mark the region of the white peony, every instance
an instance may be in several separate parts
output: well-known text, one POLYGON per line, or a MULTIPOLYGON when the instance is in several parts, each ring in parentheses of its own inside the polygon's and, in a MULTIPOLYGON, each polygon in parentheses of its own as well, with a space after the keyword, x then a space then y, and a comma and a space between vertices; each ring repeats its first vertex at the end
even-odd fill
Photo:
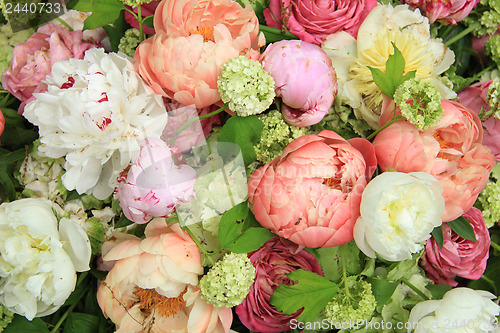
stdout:
POLYGON ((56 62, 52 68, 52 74, 46 78, 48 92, 35 94, 37 99, 27 105, 23 115, 32 123, 38 126, 41 144, 39 148, 40 155, 54 158, 65 157, 65 166, 66 172, 62 177, 63 185, 69 190, 76 189, 78 193, 92 194, 99 199, 105 199, 113 192, 117 176, 138 156, 140 142, 147 137, 159 138, 167 122, 167 114, 161 97, 153 93, 134 71, 132 63, 124 56, 113 53, 107 54, 101 49, 92 49, 87 51, 83 60, 77 59, 56 62))
POLYGON ((53 313, 64 303, 74 289, 76 282, 76 271, 88 270, 91 255, 90 244, 88 237, 78 224, 68 219, 62 219, 58 226, 58 221, 52 210, 52 203, 45 199, 23 199, 0 205, 0 302, 11 311, 26 317, 28 320, 53 313))
POLYGON ((384 259, 391 261, 401 261, 411 258, 412 253, 420 251, 423 247, 422 243, 426 241, 434 228, 442 224, 441 215, 444 209, 444 200, 442 194, 442 186, 436 178, 425 172, 402 173, 398 172, 386 172, 371 180, 366 187, 362 195, 360 210, 360 215, 354 227, 354 238, 357 245, 364 254, 375 259, 376 253, 384 259))
POLYGON ((468 289, 470 288, 461 287, 450 290, 446 293, 441 300, 433 300, 421 302, 414 306, 410 314, 407 325, 409 327, 408 332, 423 333, 454 333, 493 332, 498 326, 496 317, 500 314, 500 306, 491 300, 497 297, 487 291, 468 289))

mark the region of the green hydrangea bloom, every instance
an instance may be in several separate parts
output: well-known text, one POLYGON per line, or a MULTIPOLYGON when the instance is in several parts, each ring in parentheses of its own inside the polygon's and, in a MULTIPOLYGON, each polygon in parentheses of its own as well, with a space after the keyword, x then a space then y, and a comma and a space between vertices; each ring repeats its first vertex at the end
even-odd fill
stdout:
POLYGON ((297 138, 306 134, 307 130, 306 128, 291 126, 285 122, 280 112, 276 110, 272 110, 269 112, 258 117, 264 124, 260 140, 254 148, 256 152, 257 160, 263 163, 267 163, 269 162, 282 153, 283 149, 292 141, 297 138))
POLYGON ((14 317, 14 313, 10 311, 1 304, 0 305, 0 332, 2 332, 12 321, 14 317))
POLYGON ((216 307, 232 307, 241 303, 247 295, 250 287, 253 283, 255 278, 255 269, 250 260, 246 254, 229 253, 224 256, 222 260, 217 262, 200 281, 199 286, 201 290, 201 296, 208 302, 212 304, 216 307))
POLYGON ((486 226, 489 228, 493 226, 500 221, 500 164, 497 163, 495 167, 494 167, 490 176, 490 179, 483 190, 481 191, 475 204, 476 207, 481 210, 485 221, 486 226))
POLYGON ((120 40, 119 47, 118 45, 118 50, 122 52, 131 57, 133 57, 135 53, 135 51, 140 42, 140 32, 138 29, 132 28, 127 30, 126 30, 124 35, 120 40))
POLYGON ((500 69, 500 35, 494 35, 496 36, 491 36, 487 41, 484 47, 485 52, 497 65, 500 69))
POLYGON ((243 56, 239 56, 228 60, 221 68, 221 74, 218 79, 217 85, 222 101, 227 104, 230 110, 243 117, 262 113, 271 105, 274 99, 275 95, 274 87, 275 83, 273 78, 266 72, 258 61, 251 60, 243 56))
POLYGON ((432 83, 423 81, 418 78, 412 78, 399 85, 394 94, 394 100, 396 104, 400 109, 403 116, 419 130, 425 130, 437 124, 443 115, 443 110, 441 104, 441 97, 435 86, 432 83))
POLYGON ((124 4, 132 7, 136 7, 141 6, 141 5, 150 3, 150 2, 154 0, 121 0, 124 4))
POLYGON ((346 293, 345 288, 339 288, 337 293, 325 308, 325 315, 332 323, 341 323, 356 322, 359 320, 369 320, 372 316, 376 307, 376 301, 372 291, 371 284, 363 280, 356 280, 356 277, 352 276, 343 282, 348 284, 350 298, 346 293))
POLYGON ((492 112, 494 117, 500 119, 500 78, 496 77, 498 78, 493 79, 493 80, 488 89, 487 98, 486 96, 486 101, 491 108, 491 112, 492 112))
POLYGON ((0 49, 0 76, 8 67, 12 59, 13 55, 13 50, 16 45, 26 41, 33 33, 35 31, 32 29, 28 29, 24 30, 14 33, 9 23, 4 25, 0 26, 0 45, 3 45, 0 49))

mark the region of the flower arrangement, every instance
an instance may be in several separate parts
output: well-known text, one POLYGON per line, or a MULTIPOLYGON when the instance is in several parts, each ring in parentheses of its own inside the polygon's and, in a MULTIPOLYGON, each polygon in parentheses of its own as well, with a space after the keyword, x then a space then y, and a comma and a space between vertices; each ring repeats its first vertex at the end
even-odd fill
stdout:
POLYGON ((0 1, 0 38, 5 45, 1 64, 0 127, 0 332, 88 333, 101 332, 271 333, 276 332, 499 332, 500 300, 500 38, 500 6, 496 0, 374 1, 252 0, 85 0, 55 1, 62 12, 43 13, 50 7, 44 0, 0 1))

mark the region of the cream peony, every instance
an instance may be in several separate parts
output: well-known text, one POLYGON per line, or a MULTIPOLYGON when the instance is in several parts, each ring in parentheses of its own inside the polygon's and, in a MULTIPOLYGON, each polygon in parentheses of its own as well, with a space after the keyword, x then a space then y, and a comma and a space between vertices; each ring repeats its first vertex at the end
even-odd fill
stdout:
POLYGON ((86 53, 83 60, 72 59, 55 63, 52 69, 52 75, 46 78, 48 89, 46 93, 35 94, 37 99, 26 106, 24 116, 32 123, 38 126, 41 143, 39 150, 40 155, 54 158, 65 157, 66 161, 64 167, 66 171, 62 178, 63 185, 70 190, 76 189, 78 193, 92 194, 99 199, 104 199, 111 195, 116 184, 116 178, 138 155, 140 142, 147 137, 159 138, 167 122, 167 116, 162 98, 152 92, 134 71, 132 63, 125 57, 116 53, 105 54, 103 49, 93 49, 86 53))
POLYGON ((354 239, 361 251, 370 257, 375 258, 376 253, 385 260, 394 261, 401 261, 411 258, 412 253, 418 252, 423 248, 423 244, 429 237, 434 227, 441 225, 442 221, 440 217, 444 209, 444 200, 442 194, 442 187, 438 180, 428 173, 422 172, 405 173, 395 172, 385 172, 372 180, 366 187, 362 195, 360 210, 361 214, 354 227, 354 239))
POLYGON ((496 297, 487 291, 470 289, 463 287, 450 290, 446 293, 441 300, 432 300, 421 302, 414 306, 410 314, 406 327, 410 327, 407 332, 423 333, 460 332, 468 333, 481 332, 496 332, 498 325, 496 317, 500 314, 500 306, 491 300, 496 297))
POLYGON ((90 242, 82 227, 72 220, 62 219, 59 224, 52 210, 52 203, 44 199, 23 199, 0 205, 0 302, 10 310, 31 320, 35 317, 39 317, 51 314, 57 310, 66 300, 75 288, 76 280, 76 271, 82 271, 89 270, 89 264, 91 253, 90 242))
POLYGON ((430 27, 428 19, 420 14, 418 10, 410 10, 407 4, 394 7, 390 5, 378 5, 369 14, 359 28, 357 40, 345 33, 339 32, 328 37, 322 47, 330 57, 339 78, 339 97, 353 108, 357 118, 365 119, 371 127, 378 128, 378 119, 380 114, 383 96, 381 92, 375 84, 368 66, 379 69, 385 72, 385 64, 390 54, 394 53, 392 43, 396 45, 405 59, 405 73, 416 69, 416 77, 434 82, 443 98, 449 99, 455 97, 455 93, 439 80, 438 75, 444 72, 454 61, 454 53, 440 41, 430 37, 430 27))

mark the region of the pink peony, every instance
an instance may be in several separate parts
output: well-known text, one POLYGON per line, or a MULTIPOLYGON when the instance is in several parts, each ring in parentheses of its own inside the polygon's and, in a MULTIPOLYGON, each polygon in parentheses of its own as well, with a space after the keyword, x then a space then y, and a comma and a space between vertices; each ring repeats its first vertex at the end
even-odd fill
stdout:
MULTIPOLYGON (((143 19, 149 16, 154 14, 157 7, 161 0, 154 0, 150 2, 142 5, 141 6, 141 15, 143 19)), ((137 20, 133 14, 126 10, 125 11, 125 18, 126 22, 130 24, 134 28, 139 29, 139 25, 137 20)), ((143 32, 149 35, 153 35, 155 32, 154 28, 149 27, 143 23, 143 32)), ((136 7, 133 8, 125 4, 125 7, 137 14, 139 9, 136 7)))
POLYGON ((282 40, 268 45, 260 60, 265 70, 274 78, 276 95, 282 99, 281 109, 284 118, 290 125, 304 127, 318 123, 328 112, 333 103, 338 90, 336 74, 330 58, 319 46, 305 42, 294 40, 282 40))
POLYGON ((142 146, 137 160, 131 165, 129 169, 123 172, 118 179, 118 185, 115 191, 125 216, 135 223, 146 223, 154 217, 168 217, 179 204, 189 202, 194 196, 194 184, 197 173, 189 166, 184 164, 176 163, 176 157, 166 143, 159 139, 149 137, 142 146))
POLYGON ((265 9, 263 13, 268 26, 279 29, 285 29, 297 36, 304 41, 320 45, 329 35, 339 31, 345 31, 356 38, 359 27, 369 13, 377 4, 377 0, 360 0, 356 1, 342 0, 322 0, 318 1, 308 0, 271 0, 269 4, 269 8, 265 9))
POLYGON ((257 250, 248 254, 251 261, 256 270, 255 282, 253 283, 247 296, 240 305, 235 307, 236 313, 243 324, 250 330, 265 333, 282 332, 290 330, 290 321, 296 318, 300 315, 301 311, 291 315, 286 315, 279 311, 273 306, 269 302, 274 290, 282 284, 291 285, 293 282, 285 275, 291 272, 300 269, 314 272, 318 274, 323 275, 319 264, 314 256, 305 250, 301 249, 294 244, 278 237, 273 237, 257 250))
POLYGON ((258 60, 260 53, 259 48, 265 44, 265 39, 259 32, 259 27, 257 18, 251 7, 242 8, 237 2, 230 0, 164 0, 158 5, 154 19, 154 24, 157 34, 141 43, 136 50, 134 58, 134 65, 137 71, 156 93, 185 105, 194 105, 198 108, 203 108, 221 102, 217 87, 217 79, 220 74, 220 68, 228 59, 243 55, 251 59, 258 60))
MULTIPOLYGON (((192 118, 196 117, 215 111, 215 107, 208 107, 201 109, 197 109, 193 106, 186 106, 174 101, 175 102, 166 103, 166 108, 168 112, 168 124, 163 132, 162 139, 169 143, 182 125, 192 118)), ((201 144, 210 133, 213 124, 220 124, 220 119, 219 114, 211 117, 204 119, 194 123, 189 127, 182 131, 177 138, 175 144, 181 152, 187 152, 193 147, 201 144)))
POLYGON ((1 110, 0 111, 0 136, 1 136, 5 128, 5 119, 3 114, 1 110))
POLYGON ((105 317, 111 319, 116 325, 117 332, 143 332, 147 331, 167 333, 182 332, 206 333, 211 332, 228 332, 232 321, 231 308, 215 308, 202 299, 197 285, 199 276, 203 271, 199 249, 192 239, 176 224, 168 226, 165 220, 159 218, 150 222, 145 229, 145 239, 134 239, 121 241, 104 256, 104 261, 117 261, 99 288, 97 294, 97 299, 105 317))
POLYGON ((487 183, 490 172, 495 163, 494 157, 486 146, 482 144, 482 129, 479 118, 476 114, 455 101, 442 100, 444 115, 437 125, 425 131, 419 131, 411 123, 404 121, 399 121, 382 130, 377 136, 373 142, 380 168, 384 171, 391 169, 405 173, 423 171, 431 174, 438 179, 443 187, 443 196, 445 200, 445 210, 442 216, 444 222, 451 221, 462 215, 472 207, 479 193, 487 183))
POLYGON ((312 248, 337 246, 353 240, 353 227, 360 214, 361 195, 376 167, 375 153, 372 145, 366 139, 356 138, 347 141, 334 132, 325 130, 316 135, 305 135, 291 142, 284 150, 282 154, 253 173, 249 180, 249 199, 252 204, 255 215, 260 224, 275 233, 298 244, 312 248))
MULTIPOLYGON (((470 86, 458 94, 458 96, 462 104, 473 111, 477 114, 491 110, 490 106, 485 101, 490 83, 491 84, 492 80, 479 82, 470 86)), ((496 161, 500 161, 500 119, 493 117, 489 117, 488 119, 481 119, 484 132, 483 133, 483 144, 487 146, 495 156, 496 161)))
POLYGON ((96 46, 94 44, 82 41, 83 35, 82 31, 71 31, 65 27, 52 24, 48 24, 41 27, 25 42, 17 45, 14 49, 13 54, 13 58, 8 69, 3 72, 1 81, 3 88, 11 93, 23 103, 19 108, 19 113, 23 113, 25 105, 34 99, 32 93, 46 91, 46 85, 42 81, 51 71, 52 66, 56 61, 63 60, 67 60, 71 58, 83 59, 85 51, 96 46))
POLYGON ((402 0, 401 2, 409 5, 414 8, 419 8, 424 15, 428 17, 431 24, 437 21, 444 21, 455 25, 466 17, 467 17, 471 10, 474 9, 481 0, 431 0, 433 1, 425 0, 402 0))
POLYGON ((443 232, 443 245, 441 249, 434 238, 428 239, 425 246, 425 251, 421 258, 420 264, 427 273, 428 277, 437 283, 448 284, 453 287, 458 286, 457 282, 453 280, 456 275, 467 279, 478 280, 485 271, 489 255, 490 239, 490 235, 488 229, 485 224, 481 211, 473 207, 463 215, 472 225, 477 242, 464 239, 459 236, 453 231, 449 225, 443 224, 442 228, 443 232))

